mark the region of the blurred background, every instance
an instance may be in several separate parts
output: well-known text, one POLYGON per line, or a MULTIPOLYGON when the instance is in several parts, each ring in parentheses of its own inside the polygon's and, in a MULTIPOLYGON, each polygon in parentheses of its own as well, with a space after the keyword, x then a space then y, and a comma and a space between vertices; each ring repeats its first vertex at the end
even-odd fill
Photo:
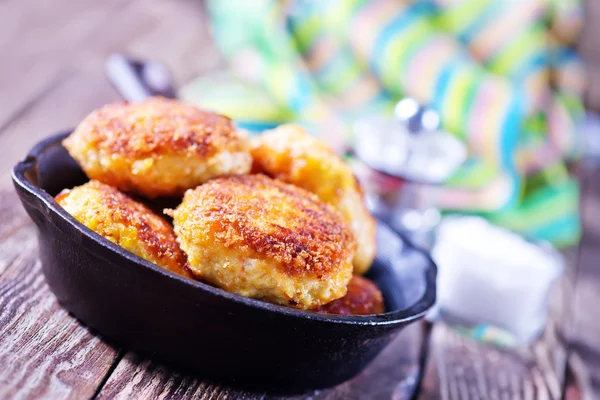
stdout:
POLYGON ((0 182, 9 187, 10 168, 39 139, 74 126, 93 109, 124 98, 135 101, 149 92, 167 94, 227 114, 252 135, 285 122, 297 122, 328 143, 351 163, 365 188, 370 209, 394 228, 432 252, 440 267, 439 308, 428 318, 456 323, 471 338, 509 347, 534 342, 547 324, 547 312, 556 322, 561 340, 583 361, 595 387, 600 388, 600 313, 594 310, 600 290, 600 119, 600 42, 600 2, 593 0, 480 0, 268 1, 130 0, 29 2, 10 0, 0 2, 0 39, 2 51, 0 82, 0 182))
MULTIPOLYGON (((240 3, 227 1, 124 2, 115 0, 99 4, 74 2, 26 7, 11 1, 0 4, 4 46, 0 122, 17 137, 20 129, 8 129, 15 116, 26 112, 31 102, 53 101, 54 111, 39 120, 25 118, 29 135, 41 135, 76 124, 90 109, 121 97, 107 82, 104 63, 115 51, 143 61, 157 60, 172 73, 172 84, 180 98, 226 113, 252 132, 290 121, 299 122, 355 161, 358 176, 369 182, 377 181, 366 166, 414 181, 444 185, 413 185, 411 192, 444 211, 471 212, 530 238, 546 240, 562 248, 577 243, 581 235, 578 212, 579 186, 569 175, 569 162, 597 152, 594 135, 586 135, 584 103, 589 110, 600 109, 600 51, 594 42, 593 24, 585 24, 600 8, 595 2, 536 0, 499 2, 490 0, 362 1, 253 1, 240 3), (377 132, 388 132, 392 122, 423 130, 443 131, 463 145, 442 155, 431 176, 418 171, 423 163, 431 166, 430 153, 449 146, 449 140, 413 140, 416 161, 408 156, 402 132, 375 140, 377 132), (402 109, 393 111, 395 105, 404 98, 412 99, 402 109), (433 116, 433 126, 425 127, 423 117, 433 116), (531 209, 545 210, 532 215, 531 209)), ((371 189, 386 199, 371 199, 383 210, 407 201, 396 198, 394 182, 376 182, 371 189)), ((411 215, 396 223, 401 227, 428 226, 411 215)), ((13 143, 15 156, 26 151, 26 140, 13 143)), ((5 176, 15 157, 11 156, 1 168, 5 176)), ((431 224, 438 220, 429 212, 431 224)))

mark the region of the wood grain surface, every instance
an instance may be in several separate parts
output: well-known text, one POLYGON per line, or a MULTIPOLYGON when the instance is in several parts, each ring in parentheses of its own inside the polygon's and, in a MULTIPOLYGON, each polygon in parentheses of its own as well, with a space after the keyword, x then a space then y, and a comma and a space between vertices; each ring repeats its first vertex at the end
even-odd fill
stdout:
POLYGON ((600 172, 595 170, 583 179, 582 184, 584 192, 581 209, 585 232, 580 245, 572 292, 573 313, 572 318, 573 323, 567 335, 572 352, 588 366, 588 371, 596 395, 600 397, 600 310, 598 303, 600 296, 600 217, 600 172))
MULTIPOLYGON (((443 324, 435 324, 430 344, 430 353, 419 399, 516 399, 560 399, 563 391, 562 381, 566 364, 556 364, 553 354, 555 349, 548 346, 546 341, 541 341, 531 348, 524 348, 517 351, 504 349, 473 341, 443 324)), ((566 363, 566 358, 562 358, 562 363, 566 363)))
MULTIPOLYGON (((120 51, 143 58, 155 58, 166 64, 179 85, 198 75, 223 68, 225 62, 212 43, 202 2, 193 0, 106 0, 100 1, 60 0, 34 3, 18 0, 0 1, 0 47, 3 51, 0 79, 0 285, 0 399, 25 398, 132 398, 279 398, 273 394, 244 392, 205 381, 201 378, 107 343, 84 327, 58 305, 44 281, 37 256, 36 230, 21 208, 9 178, 10 169, 35 142, 48 135, 72 127, 92 109, 120 98, 103 75, 103 62, 111 52, 120 51)), ((421 385, 420 399, 485 398, 592 398, 591 388, 600 389, 600 307, 596 307, 600 286, 600 173, 586 177, 582 206, 586 231, 581 246, 569 253, 569 268, 554 299, 552 319, 542 340, 533 347, 508 351, 473 342, 441 324, 436 324, 428 341, 422 323, 410 326, 359 376, 335 388, 288 397, 322 399, 411 399, 416 388, 421 385), (427 366, 421 383, 419 375, 421 361, 427 366)), ((600 110, 600 48, 594 42, 594 29, 590 28, 582 39, 581 47, 595 72, 588 95, 588 104, 600 110)), ((585 18, 600 16, 600 8, 593 4, 585 18)))
POLYGON ((596 0, 582 0, 585 9, 584 18, 584 29, 579 39, 577 49, 586 62, 588 71, 588 84, 585 98, 586 106, 596 112, 600 112, 600 46, 598 43, 598 37, 600 37, 600 26, 597 22, 600 17, 600 3, 596 0))
POLYGON ((14 193, 3 191, 0 195, 0 237, 2 241, 0 245, 0 366, 0 399, 33 398, 85 398, 93 395, 109 370, 118 351, 105 343, 82 326, 57 304, 44 280, 37 257, 37 241, 35 228, 20 206, 14 193))
POLYGON ((530 367, 522 358, 512 352, 507 352, 472 341, 443 325, 435 325, 431 341, 431 355, 426 369, 426 373, 420 398, 425 399, 474 399, 495 398, 502 399, 516 398, 529 399, 549 397, 543 378, 534 365, 530 367))

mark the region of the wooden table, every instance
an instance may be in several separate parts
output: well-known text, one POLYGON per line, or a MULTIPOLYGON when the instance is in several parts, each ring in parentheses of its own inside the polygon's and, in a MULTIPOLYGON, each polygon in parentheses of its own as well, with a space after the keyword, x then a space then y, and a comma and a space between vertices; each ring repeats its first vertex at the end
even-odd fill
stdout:
MULTIPOLYGON (((223 60, 211 42, 201 3, 196 1, 122 0, 86 1, 58 0, 30 5, 19 0, 0 1, 0 43, 3 50, 0 80, 0 267, 0 398, 155 398, 257 398, 276 397, 266 393, 249 393, 207 382, 200 377, 170 367, 106 341, 83 326, 57 304, 42 276, 38 259, 35 228, 20 206, 9 179, 10 168, 36 141, 55 132, 73 126, 92 109, 120 98, 102 74, 103 61, 113 51, 122 51, 145 58, 155 58, 167 63, 179 85, 202 73, 223 68, 223 60)), ((600 308, 597 303, 600 286, 600 217, 600 176, 592 173, 583 179, 583 211, 586 233, 579 247, 568 252, 569 268, 554 299, 552 317, 543 339, 531 348, 505 351, 468 340, 442 324, 431 326, 421 323, 410 326, 358 377, 335 388, 294 396, 330 399, 371 398, 461 399, 466 398, 581 398, 600 388, 600 308)))

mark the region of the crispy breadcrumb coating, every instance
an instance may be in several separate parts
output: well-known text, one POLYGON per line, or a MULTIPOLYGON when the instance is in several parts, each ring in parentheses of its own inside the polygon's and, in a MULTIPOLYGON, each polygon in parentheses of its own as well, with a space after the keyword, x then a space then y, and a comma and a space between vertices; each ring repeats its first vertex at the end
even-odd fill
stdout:
POLYGON ((171 212, 177 237, 188 258, 190 268, 197 277, 223 289, 245 296, 302 309, 310 309, 329 302, 345 295, 347 285, 352 275, 352 259, 355 249, 355 241, 352 233, 336 210, 320 201, 316 196, 300 188, 260 175, 220 177, 187 192, 180 206, 171 212))
POLYGON ((367 271, 376 255, 375 221, 365 206, 362 191, 349 165, 323 142, 305 132, 301 127, 293 125, 282 125, 276 129, 266 132, 254 139, 252 144, 253 172, 260 172, 303 188, 315 194, 323 201, 337 208, 351 227, 357 241, 357 250, 353 261, 355 274, 361 274, 367 271))
POLYGON ((131 192, 151 198, 183 195, 185 191, 218 176, 234 174, 247 174, 251 166, 251 157, 249 153, 249 141, 246 134, 235 129, 231 120, 224 116, 173 100, 161 98, 152 98, 140 103, 131 104, 123 103, 107 105, 94 111, 83 120, 72 134, 62 142, 90 179, 95 179, 127 192, 131 192))
POLYGON ((144 205, 134 200, 111 186, 95 181, 91 181, 81 186, 64 190, 56 197, 56 201, 70 214, 80 222, 97 233, 128 251, 159 266, 184 276, 192 277, 188 269, 185 255, 180 248, 172 228, 164 219, 155 214, 144 205))

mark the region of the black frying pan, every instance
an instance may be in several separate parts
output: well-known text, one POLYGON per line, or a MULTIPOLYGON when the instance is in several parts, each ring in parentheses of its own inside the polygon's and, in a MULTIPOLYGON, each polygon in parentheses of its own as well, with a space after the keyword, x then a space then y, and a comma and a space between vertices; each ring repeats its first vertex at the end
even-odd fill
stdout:
POLYGON ((302 311, 247 298, 174 274, 132 254, 85 227, 60 207, 53 198, 60 190, 83 184, 88 179, 60 143, 68 132, 40 141, 13 170, 13 181, 23 205, 39 229, 40 258, 47 282, 61 304, 83 322, 117 343, 191 369, 206 377, 243 386, 276 390, 304 390, 335 385, 357 374, 407 325, 422 317, 435 302, 436 267, 428 254, 416 248, 381 223, 377 228, 378 254, 367 276, 378 284, 385 299, 386 313, 372 316, 333 316, 302 311))
POLYGON ((23 205, 39 229, 40 256, 46 280, 61 304, 82 321, 108 338, 126 346, 193 369, 207 377, 260 388, 305 389, 335 385, 357 374, 408 324, 422 317, 435 301, 436 267, 428 255, 412 246, 381 223, 378 227, 378 256, 367 276, 378 284, 385 298, 386 313, 372 316, 330 316, 292 309, 243 297, 176 275, 130 253, 85 227, 60 207, 53 198, 61 189, 82 184, 88 179, 62 146, 60 141, 68 134, 61 134, 42 141, 13 170, 13 181, 23 205))

